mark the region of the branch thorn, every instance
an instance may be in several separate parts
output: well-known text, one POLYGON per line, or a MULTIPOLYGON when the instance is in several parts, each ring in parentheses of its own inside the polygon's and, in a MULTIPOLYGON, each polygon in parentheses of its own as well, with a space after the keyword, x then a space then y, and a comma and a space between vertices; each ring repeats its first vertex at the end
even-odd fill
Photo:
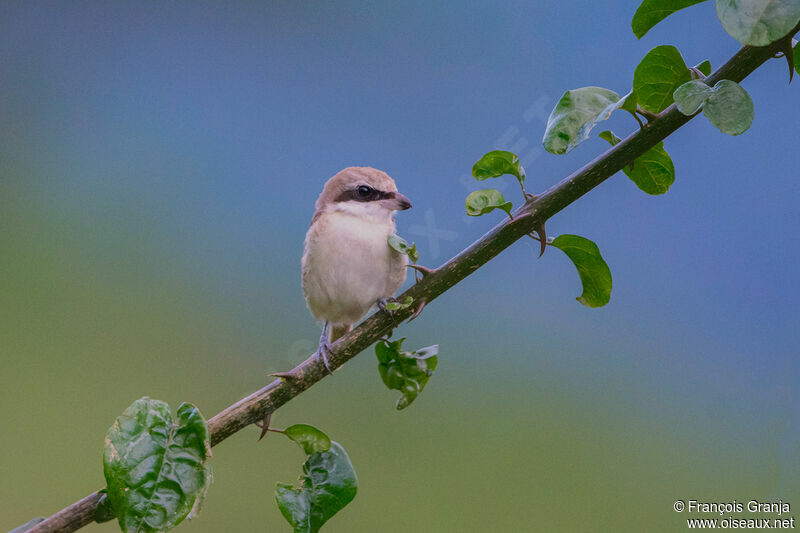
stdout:
POLYGON ((425 306, 427 301, 425 298, 420 298, 422 299, 417 300, 415 309, 412 315, 409 317, 408 322, 410 322, 417 318, 421 313, 425 306))
POLYGON ((543 222, 528 235, 540 242, 540 253, 538 257, 542 257, 546 249, 547 241, 545 226, 545 222, 543 222), (533 235, 534 231, 539 237, 533 235))
POLYGON ((298 378, 291 372, 276 372, 274 373, 269 374, 270 376, 275 377, 286 380, 292 381, 298 378))
POLYGON ((423 278, 427 276, 436 272, 436 269, 414 264, 408 264, 407 267, 414 269, 419 272, 421 273, 423 278))
POLYGON ((264 415, 264 418, 260 421, 254 424, 262 429, 261 433, 258 439, 258 442, 262 440, 269 430, 269 426, 272 414, 272 412, 269 412, 264 415))
POLYGON ((789 82, 791 82, 793 78, 794 70, 794 51, 792 39, 792 35, 789 35, 781 44, 781 49, 779 53, 774 56, 774 57, 778 58, 782 56, 786 58, 788 63, 790 75, 789 82))

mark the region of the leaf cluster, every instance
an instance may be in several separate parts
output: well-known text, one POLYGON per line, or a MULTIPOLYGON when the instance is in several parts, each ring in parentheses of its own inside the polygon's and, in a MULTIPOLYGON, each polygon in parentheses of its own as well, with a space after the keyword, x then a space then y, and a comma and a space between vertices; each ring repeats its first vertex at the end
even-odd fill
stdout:
POLYGON ((402 410, 412 403, 422 391, 438 365, 438 345, 433 345, 410 352, 401 349, 405 337, 394 341, 382 340, 375 344, 375 351, 378 362, 378 368, 382 381, 388 389, 401 391, 401 395, 396 402, 396 409, 402 410))

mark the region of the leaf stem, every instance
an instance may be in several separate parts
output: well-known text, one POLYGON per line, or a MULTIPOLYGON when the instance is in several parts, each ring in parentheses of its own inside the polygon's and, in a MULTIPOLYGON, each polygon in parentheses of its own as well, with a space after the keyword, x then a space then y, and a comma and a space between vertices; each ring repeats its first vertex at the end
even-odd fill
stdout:
POLYGON ((637 113, 646 119, 649 123, 659 118, 659 114, 648 111, 643 109, 639 107, 636 108, 636 113, 637 113))

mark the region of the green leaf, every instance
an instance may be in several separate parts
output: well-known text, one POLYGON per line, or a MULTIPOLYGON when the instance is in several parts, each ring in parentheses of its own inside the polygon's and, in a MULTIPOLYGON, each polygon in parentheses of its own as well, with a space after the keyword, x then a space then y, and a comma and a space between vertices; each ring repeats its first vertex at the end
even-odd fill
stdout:
POLYGON ((323 452, 329 450, 331 446, 331 442, 328 436, 318 429, 310 425, 304 424, 295 424, 285 429, 284 433, 288 438, 301 446, 307 455, 318 452, 323 452))
POLYGON ((396 403, 396 409, 401 410, 411 404, 422 391, 438 365, 438 344, 410 352, 402 350, 401 346, 405 338, 395 341, 380 340, 375 346, 376 355, 379 363, 378 367, 379 373, 385 385, 391 390, 399 390, 402 395, 396 403))
POLYGON ((166 403, 145 397, 136 401, 118 417, 106 435, 104 455, 104 472, 107 484, 108 497, 117 516, 122 531, 149 532, 166 531, 184 520, 198 502, 202 499, 211 479, 208 461, 210 454, 209 434, 206 423, 198 409, 191 404, 183 403, 178 409, 174 420, 166 403))
POLYGON ((385 304, 385 309, 389 311, 394 311, 404 309, 410 307, 414 300, 411 296, 406 296, 403 302, 397 301, 390 301, 385 304))
POLYGON ((602 257, 598 248, 595 243, 581 236, 565 234, 556 238, 551 244, 560 249, 572 260, 579 274, 583 287, 583 294, 576 298, 580 303, 588 307, 600 307, 609 303, 612 286, 612 279, 610 269, 602 257))
POLYGON ((624 104, 618 94, 613 91, 598 87, 584 87, 579 89, 569 90, 563 95, 549 116, 543 140, 543 146, 549 152, 555 154, 564 154, 588 138, 591 129, 599 122, 607 119, 613 111, 624 104))
POLYGON ((715 127, 724 133, 731 135, 738 135, 746 131, 751 125, 754 118, 754 107, 753 102, 748 93, 738 83, 728 80, 721 80, 713 88, 713 93, 706 102, 703 108, 703 113, 715 127))
POLYGON ((752 123, 754 116, 753 102, 747 92, 735 82, 728 80, 721 80, 713 88, 708 86, 703 80, 692 80, 682 85, 675 91, 674 96, 677 108, 685 115, 690 116, 696 113, 702 108, 706 116, 712 124, 723 132, 732 135, 739 135, 748 129, 752 123))
POLYGON ((407 241, 395 234, 393 234, 388 237, 388 243, 390 247, 400 253, 408 256, 412 263, 416 263, 419 258, 418 252, 415 244, 409 245, 407 241))
POLYGON ((495 178, 507 174, 514 175, 521 184, 525 181, 526 174, 524 169, 521 164, 517 155, 507 151, 499 150, 494 150, 483 155, 472 167, 472 174, 475 179, 481 181, 490 178, 495 178))
POLYGON ((665 18, 677 11, 705 1, 706 0, 644 0, 637 10, 633 17, 631 25, 634 35, 640 40, 648 31, 665 18))
MULTIPOLYGON (((663 147, 663 141, 659 143, 634 161, 634 165, 626 166, 622 171, 643 191, 652 195, 665 194, 675 180, 674 166, 670 156, 663 147)), ((610 131, 603 131, 598 136, 607 141, 613 146, 622 140, 610 131)))
POLYGON ((351 462, 344 448, 337 442, 331 441, 329 450, 309 454, 303 466, 303 471, 297 487, 283 483, 277 483, 275 493, 276 499, 279 509, 296 533, 316 533, 323 524, 354 499, 357 491, 357 477, 351 462))
POLYGON ((407 255, 410 248, 408 242, 398 235, 394 234, 388 236, 387 241, 390 247, 402 254, 407 255))
POLYGON ((702 80, 692 80, 685 83, 676 89, 674 93, 674 100, 679 111, 685 115, 690 116, 698 112, 703 106, 708 99, 715 91, 702 80))
POLYGON ((706 76, 710 75, 713 69, 711 64, 709 60, 706 60, 693 67, 694 68, 698 70, 703 74, 706 76))
POLYGON ((655 113, 659 113, 668 107, 673 101, 673 93, 681 85, 691 79, 691 74, 679 52, 674 46, 662 45, 654 48, 648 52, 636 68, 634 73, 633 88, 637 94, 639 105, 642 109, 655 113))
POLYGON ((614 146, 623 140, 615 134, 611 130, 606 130, 598 134, 598 137, 605 140, 611 144, 611 146, 614 146))
POLYGON ((412 263, 416 263, 419 259, 419 255, 414 242, 408 250, 407 254, 412 263))
POLYGON ((796 44, 794 44, 793 51, 793 56, 794 66, 797 73, 800 74, 800 47, 796 44))
POLYGON ((480 216, 496 209, 501 209, 510 215, 512 208, 512 203, 505 200, 501 192, 495 189, 484 189, 475 191, 469 194, 465 202, 467 216, 480 216))
POLYGON ((8 533, 23 533, 31 529, 38 524, 46 519, 45 517, 36 517, 25 523, 9 531, 8 533))
POLYGON ((800 0, 716 0, 716 9, 717 15, 724 28, 730 35, 743 44, 755 46, 765 46, 787 35, 800 21, 800 0))

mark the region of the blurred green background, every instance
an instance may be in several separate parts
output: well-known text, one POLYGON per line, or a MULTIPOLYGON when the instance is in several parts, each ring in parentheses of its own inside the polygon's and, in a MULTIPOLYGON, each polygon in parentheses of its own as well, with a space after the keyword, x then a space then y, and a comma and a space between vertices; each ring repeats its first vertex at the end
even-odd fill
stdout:
MULTIPOLYGON (((473 188, 470 166, 483 152, 500 147, 522 153, 531 192, 541 191, 606 148, 597 138, 561 158, 543 153, 539 144, 547 114, 564 90, 592 84, 627 92, 636 63, 653 45, 676 44, 690 65, 709 58, 716 67, 739 47, 718 25, 710 2, 676 15, 637 42, 628 26, 638 2, 502 3, 233 2, 107 3, 5 1, 0 6, 0 415, 0 531, 53 512, 102 486, 102 438, 115 417, 140 396, 195 403, 208 417, 268 382, 268 372, 288 369, 311 353, 319 331, 305 308, 299 281, 299 257, 316 196, 327 178, 348 165, 375 165, 394 177, 415 208, 398 215, 399 232, 419 245, 422 264, 437 266, 491 227, 493 218, 466 219, 462 200, 473 188)), ((785 63, 773 60, 744 83, 756 104, 756 122, 746 135, 731 139, 698 119, 665 144, 676 164, 677 182, 665 197, 646 197, 620 174, 550 221, 549 233, 580 233, 598 242, 615 276, 611 305, 595 311, 577 305, 578 278, 568 260, 553 249, 537 262, 535 242, 519 243, 429 306, 420 319, 397 330, 410 348, 440 343, 439 369, 420 398, 404 412, 394 411, 395 392, 384 390, 371 349, 276 413, 272 424, 313 423, 346 447, 359 475, 359 496, 325 527, 331 531, 678 531, 686 526, 671 504, 677 499, 800 502, 797 273, 797 167, 798 86, 787 86, 785 63)), ((287 530, 272 497, 275 481, 294 481, 304 457, 296 446, 275 434, 257 444, 258 429, 250 427, 214 449, 215 480, 202 514, 180 531, 287 530)), ((630 117, 615 117, 608 124, 622 136, 636 127, 630 117)), ((519 201, 512 181, 505 181, 506 197, 519 201)), ((115 531, 114 522, 90 529, 115 531)))

